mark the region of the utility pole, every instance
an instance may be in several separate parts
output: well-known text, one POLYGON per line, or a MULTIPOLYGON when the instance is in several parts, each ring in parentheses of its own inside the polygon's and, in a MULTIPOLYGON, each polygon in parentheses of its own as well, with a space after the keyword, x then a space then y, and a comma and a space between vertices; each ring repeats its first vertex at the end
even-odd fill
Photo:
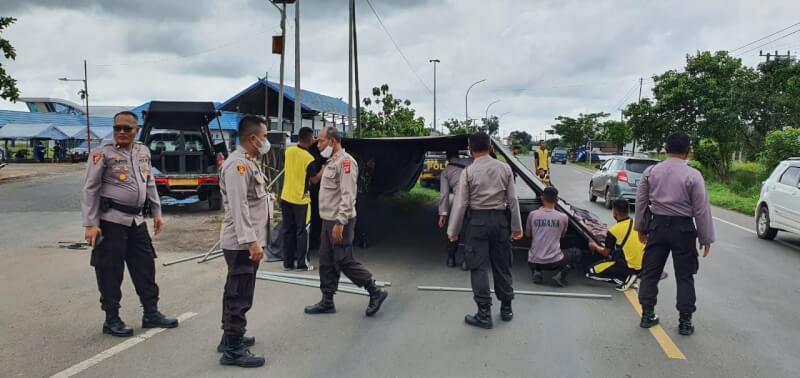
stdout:
POLYGON ((430 59, 429 62, 433 63, 434 67, 434 90, 433 97, 434 95, 433 117, 433 128, 435 131, 438 125, 437 122, 437 112, 436 114, 437 100, 436 94, 437 88, 437 78, 436 74, 437 70, 437 64, 441 62, 440 61, 439 59, 430 59))
POLYGON ((264 110, 265 114, 265 118, 268 130, 271 130, 271 124, 268 112, 269 108, 269 98, 268 100, 269 95, 268 74, 268 72, 265 72, 264 85, 265 83, 265 102, 264 104, 265 108, 264 110))
POLYGON ((352 127, 353 107, 352 100, 353 102, 353 71, 354 67, 353 56, 353 16, 354 0, 349 0, 348 27, 349 38, 348 39, 349 42, 348 53, 348 119, 347 124, 352 127))
POLYGON ((354 76, 356 109, 356 119, 355 123, 358 137, 361 137, 362 133, 360 121, 361 105, 360 100, 358 58, 357 33, 357 26, 355 4, 355 0, 351 0, 352 25, 353 43, 354 76))
POLYGON ((292 129, 292 134, 295 134, 295 127, 302 127, 302 121, 301 106, 302 100, 301 96, 300 67, 300 8, 299 6, 300 0, 296 0, 295 5, 295 65, 294 112, 294 123, 292 129))
POLYGON ((774 55, 770 53, 763 54, 763 50, 759 50, 759 56, 762 57, 766 57, 766 62, 770 62, 773 57, 775 61, 782 60, 780 59, 791 60, 792 58, 790 49, 786 51, 788 52, 785 55, 781 54, 780 55, 778 50, 775 51, 774 55))
MULTIPOLYGON (((638 100, 637 104, 641 102, 642 90, 643 82, 643 78, 640 77, 639 84, 639 91, 638 100)), ((633 135, 633 141, 632 152, 631 156, 635 156, 636 148, 636 135, 633 135)))
POLYGON ((86 113, 87 135, 87 153, 91 153, 91 142, 90 119, 89 99, 88 84, 88 77, 87 62, 88 61, 84 60, 84 81, 83 79, 84 87, 84 94, 86 106, 86 113))
POLYGON ((279 128, 282 132, 284 125, 284 83, 285 61, 286 22, 286 3, 292 3, 296 0, 269 0, 274 5, 281 15, 281 19, 280 26, 281 30, 280 43, 280 50, 276 52, 275 44, 273 41, 273 54, 280 53, 280 69, 278 109, 278 113, 277 115, 279 124, 279 128), (277 5, 279 2, 282 6, 280 7, 277 5))

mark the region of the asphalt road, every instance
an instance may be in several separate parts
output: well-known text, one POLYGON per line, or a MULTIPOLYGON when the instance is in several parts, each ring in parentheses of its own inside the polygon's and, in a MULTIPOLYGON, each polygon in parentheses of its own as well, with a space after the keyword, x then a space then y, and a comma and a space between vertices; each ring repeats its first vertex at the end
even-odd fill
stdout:
MULTIPOLYGON (((220 301, 225 269, 220 259, 206 264, 186 263, 158 269, 162 310, 170 314, 191 316, 178 327, 141 339, 120 340, 100 334, 102 315, 87 252, 58 249, 57 241, 81 239, 78 204, 81 176, 75 175, 0 186, 0 322, 5 326, 0 343, 0 376, 50 376, 71 367, 86 367, 76 376, 95 377, 269 376, 278 377, 515 377, 544 376, 595 377, 718 377, 795 376, 799 367, 800 315, 794 303, 800 292, 795 273, 800 264, 800 240, 793 236, 780 236, 782 244, 760 241, 748 231, 717 221, 718 241, 708 259, 702 261, 698 282, 697 334, 688 338, 677 335, 673 281, 663 281, 659 310, 666 338, 673 341, 686 359, 669 359, 653 334, 638 327, 638 317, 629 299, 608 285, 574 277, 566 290, 532 285, 523 250, 515 254, 515 288, 522 290, 555 290, 613 295, 611 300, 569 299, 521 296, 514 302, 515 316, 513 323, 500 322, 495 305, 495 329, 488 331, 465 326, 462 316, 475 310, 470 294, 417 292, 417 285, 469 287, 468 274, 444 267, 443 235, 435 226, 435 208, 401 209, 384 203, 377 211, 371 230, 372 247, 356 254, 380 279, 393 282, 385 308, 373 318, 363 316, 367 298, 348 294, 337 294, 337 315, 305 316, 303 306, 319 300, 318 290, 261 281, 257 284, 255 304, 249 315, 248 333, 257 337, 253 351, 266 354, 269 360, 265 368, 249 370, 219 366, 215 348, 220 336, 220 301)), ((552 178, 566 199, 611 221, 607 210, 586 200, 587 172, 570 165, 554 167, 552 178)), ((139 336, 144 334, 137 319, 142 315, 129 280, 123 283, 123 316, 139 336)), ((718 217, 750 230, 751 219, 714 209, 718 217)), ((159 251, 162 262, 198 251, 159 251)), ((182 210, 172 210, 166 218, 167 226, 186 216, 182 210)), ((199 210, 189 212, 200 223, 208 216, 199 210)), ((264 264, 262 270, 279 270, 278 264, 264 264)))

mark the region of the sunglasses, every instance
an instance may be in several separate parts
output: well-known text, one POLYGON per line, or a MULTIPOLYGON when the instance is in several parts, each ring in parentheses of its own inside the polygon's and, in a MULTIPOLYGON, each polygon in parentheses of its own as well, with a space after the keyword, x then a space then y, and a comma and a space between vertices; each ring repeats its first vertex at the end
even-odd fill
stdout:
POLYGON ((127 126, 113 126, 113 129, 114 133, 130 133, 133 131, 133 127, 127 126))

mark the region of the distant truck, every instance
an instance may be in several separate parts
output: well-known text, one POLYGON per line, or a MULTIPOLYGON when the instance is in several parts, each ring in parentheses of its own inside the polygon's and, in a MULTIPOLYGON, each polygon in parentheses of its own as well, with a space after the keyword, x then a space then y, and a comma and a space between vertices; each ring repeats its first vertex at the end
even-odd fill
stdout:
POLYGON ((567 162, 568 154, 566 149, 562 148, 556 148, 551 152, 550 161, 552 163, 557 163, 566 164, 567 162))
POLYGON ((222 206, 218 170, 228 153, 225 142, 214 145, 209 125, 219 115, 212 102, 172 102, 152 101, 147 111, 143 112, 143 125, 139 140, 151 150, 152 173, 160 196, 181 200, 196 196, 202 201, 208 201, 209 210, 219 210, 222 206))

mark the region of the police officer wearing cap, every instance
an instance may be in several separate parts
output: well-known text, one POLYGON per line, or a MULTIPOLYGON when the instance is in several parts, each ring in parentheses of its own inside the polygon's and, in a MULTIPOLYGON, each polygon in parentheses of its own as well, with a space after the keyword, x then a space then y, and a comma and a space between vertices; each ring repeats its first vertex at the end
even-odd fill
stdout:
MULTIPOLYGON (((451 196, 457 187, 463 170, 472 163, 472 159, 463 159, 459 157, 459 152, 456 148, 446 151, 446 157, 448 162, 447 167, 440 173, 440 195, 438 201, 438 210, 439 214, 438 223, 439 228, 444 229, 447 225, 447 220, 451 207, 453 199, 451 196)), ((459 249, 459 245, 458 241, 449 241, 448 238, 446 247, 447 253, 446 266, 451 267, 456 267, 456 253, 459 249)), ((467 270, 466 261, 462 261, 462 270, 467 270)))
POLYGON ((707 256, 714 239, 714 228, 703 177, 699 171, 688 166, 687 160, 690 149, 690 139, 685 133, 675 133, 667 137, 666 144, 667 160, 645 169, 637 190, 635 230, 639 233, 640 242, 646 244, 642 265, 639 299, 643 311, 640 326, 647 329, 660 322, 654 310, 657 299, 659 281, 668 257, 671 252, 674 266, 677 289, 677 309, 679 313, 679 334, 688 336, 694 333, 692 321, 696 301, 694 279, 699 267, 697 243, 701 245, 703 257, 707 256))
POLYGON ((146 146, 134 141, 138 131, 138 118, 133 112, 123 111, 114 116, 113 141, 104 144, 89 157, 85 183, 82 194, 82 222, 85 229, 85 239, 92 248, 90 264, 94 266, 100 295, 101 308, 107 314, 103 327, 103 333, 121 337, 133 336, 133 331, 118 317, 122 294, 120 289, 126 264, 143 309, 142 328, 173 328, 179 326, 176 319, 166 317, 158 311, 159 289, 155 279, 155 253, 144 217, 144 212, 148 207, 154 221, 154 231, 157 236, 163 228, 160 200, 151 172, 150 151, 146 146))
POLYGON ((248 348, 256 343, 254 338, 245 336, 247 323, 246 314, 252 307, 256 275, 266 242, 267 221, 270 204, 265 175, 259 165, 259 158, 268 153, 270 146, 267 136, 267 127, 264 119, 254 116, 245 116, 240 121, 238 130, 240 145, 225 161, 220 171, 220 189, 224 210, 224 215, 220 238, 224 256, 228 269, 224 288, 222 321, 223 337, 217 348, 223 354, 219 364, 244 367, 255 367, 264 366, 265 357, 253 355, 248 348))
POLYGON ((469 148, 475 162, 463 170, 455 192, 455 197, 448 226, 448 236, 451 242, 458 240, 463 223, 466 223, 465 259, 471 274, 471 284, 478 310, 477 314, 465 316, 465 322, 470 325, 488 329, 493 327, 491 312, 492 301, 488 276, 488 271, 491 267, 496 294, 501 303, 501 318, 505 321, 511 321, 513 317, 511 303, 514 297, 511 272, 512 258, 511 239, 518 240, 524 237, 519 207, 515 192, 513 173, 509 165, 490 157, 491 147, 491 140, 487 133, 479 132, 469 136, 469 148))
POLYGON ((321 241, 319 251, 319 273, 322 298, 319 302, 304 309, 306 314, 327 314, 336 312, 333 297, 337 290, 341 273, 348 277, 356 286, 365 288, 370 298, 366 311, 366 316, 372 316, 377 313, 388 296, 388 292, 377 287, 372 275, 353 255, 353 243, 357 218, 356 208, 357 182, 359 168, 352 156, 347 153, 341 145, 342 137, 337 128, 327 127, 320 134, 318 144, 322 157, 329 159, 323 169, 319 195, 319 214, 322 221, 321 241))

